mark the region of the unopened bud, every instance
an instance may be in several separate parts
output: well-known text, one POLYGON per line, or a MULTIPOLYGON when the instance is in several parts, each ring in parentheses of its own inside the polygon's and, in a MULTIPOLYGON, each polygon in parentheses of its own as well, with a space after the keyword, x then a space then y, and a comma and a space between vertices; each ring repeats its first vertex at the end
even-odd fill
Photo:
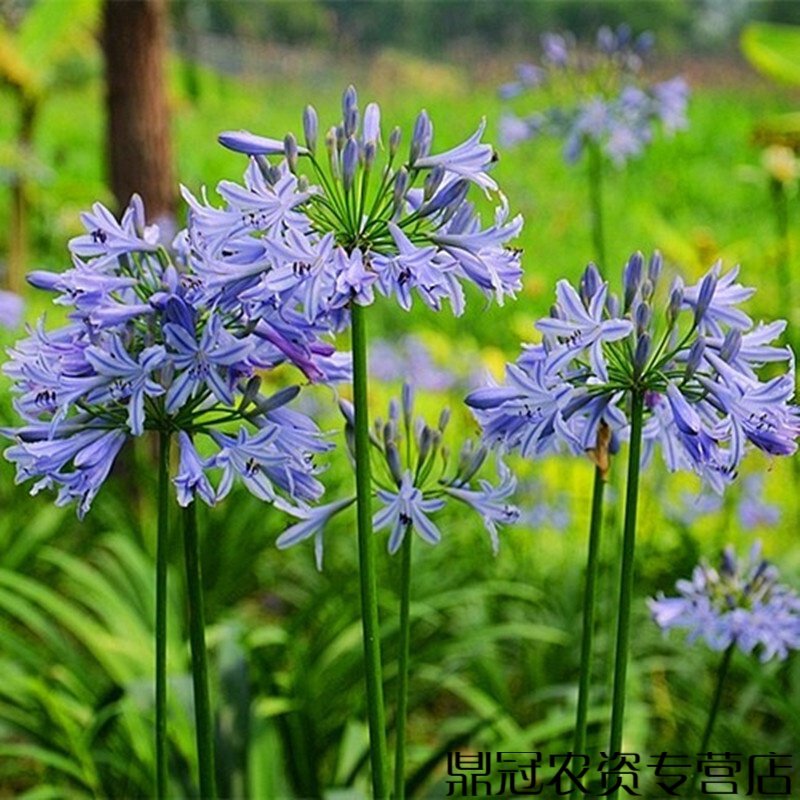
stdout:
POLYGON ((670 292, 669 301, 667 309, 667 320, 669 325, 672 325, 677 318, 684 300, 684 286, 681 277, 676 277, 673 281, 670 292))
POLYGON ((580 294, 584 304, 588 307, 592 298, 599 290, 603 283, 602 278, 595 264, 591 261, 585 269, 580 281, 580 294))
POLYGON ((742 333, 740 329, 729 329, 725 336, 720 351, 720 356, 724 361, 729 362, 733 360, 738 354, 741 347, 742 339, 742 333))
POLYGON ((389 154, 390 158, 394 157, 398 151, 402 136, 401 130, 397 125, 392 131, 389 138, 389 154))
POLYGON ((443 434, 449 422, 451 415, 450 409, 446 407, 441 412, 439 417, 438 426, 438 430, 443 434))
POLYGON ((432 126, 426 111, 422 110, 418 115, 416 119, 411 142, 409 163, 413 166, 417 160, 428 155, 432 138, 432 126))
POLYGON ((700 285, 695 312, 695 325, 699 324, 706 312, 712 300, 716 290, 718 277, 718 266, 716 265, 703 279, 700 285))
POLYGON ((654 288, 657 284, 663 267, 663 258, 659 250, 655 250, 650 257, 648 264, 648 272, 647 276, 654 288))
POLYGON ((637 251, 629 259, 624 269, 623 275, 624 295, 624 302, 623 311, 627 312, 630 308, 634 298, 641 285, 644 260, 642 253, 637 251))
POLYGON ((287 133, 284 139, 285 155, 287 163, 291 172, 294 173, 296 172, 298 156, 298 148, 295 136, 291 133, 287 133))
POLYGON ((706 345, 704 339, 696 339, 689 350, 686 363, 684 379, 688 381, 692 378, 699 367, 703 357, 706 345))
POLYGON ((398 485, 402 484, 402 466, 398 449, 394 442, 392 442, 387 445, 385 453, 388 467, 392 476, 398 485))
POLYGON ((312 105, 307 105, 303 114, 303 127, 306 146, 313 157, 315 153, 318 135, 318 117, 315 109, 312 105))
POLYGON ((445 171, 443 166, 437 164, 427 175, 424 183, 423 192, 423 198, 425 202, 429 201, 434 195, 439 188, 444 177, 445 171))
POLYGON ((650 355, 651 345, 651 340, 649 334, 645 332, 638 336, 633 361, 636 374, 641 375, 645 368, 650 355))
POLYGON ((409 176, 405 167, 401 167, 396 174, 394 178, 393 193, 393 205, 396 213, 401 212, 404 206, 406 192, 408 188, 409 176))
POLYGON ((354 137, 350 136, 347 140, 342 155, 342 181, 345 192, 349 191, 352 187, 356 171, 358 165, 359 151, 358 144, 354 137))
POLYGON ((643 301, 638 303, 635 309, 634 318, 637 333, 641 334, 645 332, 649 326, 652 316, 652 309, 648 302, 643 301))

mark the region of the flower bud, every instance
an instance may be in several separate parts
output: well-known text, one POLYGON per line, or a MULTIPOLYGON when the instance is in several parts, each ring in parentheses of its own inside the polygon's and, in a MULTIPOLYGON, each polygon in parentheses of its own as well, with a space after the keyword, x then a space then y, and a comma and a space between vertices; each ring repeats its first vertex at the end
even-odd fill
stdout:
POLYGON ((684 288, 682 279, 676 276, 672 283, 666 314, 668 325, 673 325, 680 311, 684 298, 684 288))
POLYGON ((374 102, 368 104, 365 110, 363 124, 363 140, 365 144, 371 143, 374 145, 380 144, 380 107, 374 102))
POLYGON ((284 139, 285 155, 287 163, 291 172, 294 173, 296 172, 298 157, 298 148, 295 136, 291 133, 287 133, 284 139))
POLYGON ((684 380, 687 381, 692 378, 699 367, 702 360, 706 345, 705 340, 701 338, 694 341, 689 351, 685 368, 684 380))
POLYGON ((663 258, 661 252, 655 249, 650 258, 648 264, 648 271, 647 276, 654 288, 657 284, 663 267, 663 258))
POLYGON ((337 128, 331 127, 328 131, 325 138, 325 144, 328 152, 331 171, 335 179, 341 177, 339 158, 339 152, 337 136, 337 128))
POLYGON ((606 301, 606 310, 610 318, 618 318, 620 309, 619 306, 619 298, 615 293, 609 292, 606 301))
POLYGON ((439 417, 438 426, 438 430, 443 434, 448 424, 450 419, 451 413, 449 408, 446 407, 442 409, 439 417))
POLYGON ((641 334, 645 332, 649 326, 652 316, 652 307, 646 301, 642 301, 635 307, 634 319, 637 333, 641 334))
POLYGON ((641 285, 644 260, 642 253, 638 251, 629 258, 623 273, 624 297, 624 302, 623 311, 626 312, 630 309, 632 303, 641 285))
POLYGON ((352 135, 347 140, 342 155, 342 181, 345 192, 349 191, 352 187, 356 171, 358 165, 359 151, 358 143, 352 135))
POLYGON ((394 157, 398 151, 402 135, 401 129, 397 126, 395 126, 390 135, 389 140, 389 154, 390 158, 394 157))
POLYGON ((651 345, 650 335, 646 332, 638 335, 633 361, 634 369, 637 375, 641 375, 645 368, 650 355, 651 345))
POLYGON ((580 297, 588 308, 592 298, 600 289, 603 283, 602 278, 595 264, 591 261, 585 269, 580 281, 580 297))
POLYGON ((738 354, 741 347, 742 339, 742 333, 740 329, 730 329, 725 336, 720 351, 720 356, 724 361, 729 362, 733 360, 738 354))
POLYGON ((385 451, 386 461, 392 476, 397 484, 399 486, 402 482, 402 465, 398 449, 394 442, 390 442, 387 446, 385 451))
POLYGON ((303 114, 303 127, 306 146, 313 157, 315 153, 318 135, 318 117, 315 109, 312 105, 307 105, 303 114))
POLYGON ((427 175, 424 183, 423 192, 423 197, 425 202, 429 201, 434 195, 439 188, 444 177, 445 171, 443 165, 437 164, 427 175))
POLYGON ((346 120, 352 109, 357 107, 357 93, 355 88, 351 83, 343 93, 342 102, 342 119, 346 120))
POLYGON ((451 215, 464 200, 469 189, 469 181, 465 178, 460 178, 452 182, 442 189, 427 203, 420 210, 420 216, 428 216, 438 211, 443 210, 451 215))
POLYGON ((401 396, 404 424, 407 430, 410 430, 413 411, 414 397, 413 388, 410 383, 404 382, 402 389, 401 396))
POLYGON ((700 285, 695 311, 695 317, 694 321, 695 325, 700 323, 708 308, 712 300, 716 290, 718 277, 718 262, 712 269, 703 279, 700 285))
POLYGON ((430 149, 432 138, 432 126, 426 111, 422 110, 418 115, 416 119, 411 141, 409 162, 411 166, 419 159, 428 155, 430 149))
POLYGON ((359 126, 360 117, 358 108, 354 106, 349 111, 344 121, 344 134, 347 138, 356 136, 359 126))

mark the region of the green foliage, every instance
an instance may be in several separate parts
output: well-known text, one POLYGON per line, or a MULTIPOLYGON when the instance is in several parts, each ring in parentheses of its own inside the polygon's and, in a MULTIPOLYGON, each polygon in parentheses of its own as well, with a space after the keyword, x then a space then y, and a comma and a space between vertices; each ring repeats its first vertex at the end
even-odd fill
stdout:
POLYGON ((753 66, 771 78, 796 85, 800 83, 800 26, 760 22, 753 22, 748 25, 742 33, 741 44, 743 52, 753 66))

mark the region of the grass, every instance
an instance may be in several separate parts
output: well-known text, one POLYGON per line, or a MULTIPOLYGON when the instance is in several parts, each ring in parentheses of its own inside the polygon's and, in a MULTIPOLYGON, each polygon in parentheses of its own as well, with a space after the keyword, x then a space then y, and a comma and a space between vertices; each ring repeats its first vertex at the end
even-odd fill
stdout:
MULTIPOLYGON (((0 522, 0 612, 6 636, 0 644, 0 658, 14 681, 0 698, 0 797, 52 785, 56 796, 114 796, 147 786, 148 749, 137 713, 148 708, 150 595, 155 497, 150 452, 141 446, 102 492, 83 526, 42 496, 30 498, 3 466, 2 499, 7 512, 0 522)), ((445 538, 438 548, 415 547, 409 781, 421 797, 445 796, 447 750, 567 752, 574 710, 583 556, 592 473, 590 461, 554 460, 538 465, 515 464, 525 479, 538 481, 538 502, 569 493, 569 522, 508 529, 496 560, 481 526, 452 515, 440 522, 445 538)), ((218 509, 201 513, 208 614, 221 728, 230 747, 221 760, 227 787, 254 796, 316 796, 328 787, 366 791, 365 736, 352 521, 347 517, 326 534, 326 571, 317 574, 309 547, 279 552, 271 545, 286 521, 239 491, 218 509)), ((743 263, 743 282, 759 286, 752 314, 771 316, 779 289, 770 278, 774 249, 767 188, 744 181, 740 166, 759 162, 749 134, 763 116, 796 108, 798 96, 737 71, 738 82, 695 86, 688 131, 655 142, 645 157, 609 177, 606 191, 611 282, 632 250, 662 248, 668 263, 694 279, 718 257, 743 263)), ((381 102, 385 127, 399 123, 408 134, 418 109, 426 107, 434 120, 436 149, 450 147, 471 133, 485 114, 491 141, 502 108, 494 89, 514 64, 435 64, 387 51, 368 63, 314 63, 295 77, 279 65, 257 80, 236 80, 200 70, 200 97, 193 103, 184 93, 177 67, 172 80, 177 175, 193 191, 241 175, 244 160, 214 143, 219 130, 244 128, 275 137, 300 128, 302 107, 313 101, 323 121, 337 119, 340 92, 352 80, 363 99, 381 102)), ((753 456, 747 470, 766 473, 765 494, 784 512, 779 525, 747 531, 735 519, 736 489, 720 512, 685 523, 675 521, 673 508, 682 492, 697 493, 692 479, 664 475, 658 464, 647 470, 642 500, 627 749, 633 752, 682 752, 699 739, 719 657, 700 646, 687 649, 676 635, 665 641, 649 622, 643 599, 687 576, 701 554, 713 558, 728 540, 745 549, 754 537, 763 536, 766 555, 779 561, 787 582, 799 584, 800 553, 794 544, 797 501, 786 492, 792 466, 753 456)), ((439 366, 470 372, 480 365, 497 373, 535 333, 531 322, 549 308, 557 278, 577 278, 591 253, 584 169, 564 166, 556 143, 541 141, 502 154, 495 174, 514 211, 524 213, 525 285, 518 302, 490 308, 473 292, 463 320, 415 306, 411 315, 387 306, 370 320, 372 334, 392 338, 412 329, 426 341, 439 366)), ((65 240, 81 231, 77 211, 111 198, 102 181, 102 86, 97 81, 49 100, 37 132, 38 156, 51 172, 34 191, 35 265, 52 269, 67 264, 65 240)), ((713 747, 737 753, 790 752, 800 741, 800 664, 795 660, 765 667, 736 656, 713 747)), ((188 677, 175 614, 171 658, 176 720, 174 789, 189 793, 187 711, 181 702, 188 677)), ((388 696, 393 694, 398 565, 380 553, 381 604, 386 640, 388 696)), ((423 413, 434 420, 443 398, 454 407, 453 431, 476 431, 458 393, 419 396, 423 413)), ((612 642, 602 633, 597 640, 597 701, 606 704, 612 642)), ((603 557, 608 566, 615 555, 621 509, 611 505, 603 557)), ((331 496, 350 480, 349 465, 339 459, 325 477, 331 496)), ((589 736, 593 748, 602 749, 607 714, 596 712, 589 736)), ((599 596, 601 617, 615 591, 613 569, 606 569, 599 596)), ((10 136, 12 114, 1 96, 0 136, 10 136)), ((375 389, 374 413, 381 413, 394 386, 375 389)), ((183 587, 176 585, 173 608, 182 609, 183 587)), ((325 410, 323 428, 339 425, 334 414, 325 410)), ((46 306, 31 298, 30 320, 46 306)), ((0 206, 0 231, 8 216, 0 206)))

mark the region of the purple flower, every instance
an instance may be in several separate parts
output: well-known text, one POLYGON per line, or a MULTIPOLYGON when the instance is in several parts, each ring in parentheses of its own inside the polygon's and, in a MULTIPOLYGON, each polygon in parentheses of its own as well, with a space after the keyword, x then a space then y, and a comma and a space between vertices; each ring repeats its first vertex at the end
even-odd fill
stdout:
POLYGON ((719 571, 704 563, 695 568, 691 581, 680 580, 675 584, 680 597, 667 598, 662 594, 648 602, 654 620, 664 631, 674 628, 687 628, 689 643, 701 637, 713 650, 723 650, 734 644, 746 654, 759 649, 761 662, 765 662, 774 657, 785 660, 790 650, 800 648, 800 597, 791 589, 778 583, 778 570, 760 557, 760 543, 755 543, 747 559, 737 559, 731 546, 725 549, 719 571))
POLYGON ((783 329, 783 323, 761 324, 751 331, 752 320, 737 306, 753 292, 735 283, 736 269, 719 279, 720 268, 717 264, 697 285, 684 290, 680 281, 672 285, 663 315, 655 314, 651 304, 662 271, 660 255, 653 256, 646 270, 642 254, 634 254, 623 268, 623 306, 612 296, 594 264, 587 267, 577 290, 564 280, 557 283, 555 304, 549 317, 536 321, 536 328, 545 335, 542 344, 528 346, 516 363, 507 366, 505 384, 472 391, 466 402, 473 408, 487 442, 507 450, 519 448, 523 456, 534 457, 566 447, 570 452, 594 452, 603 424, 617 440, 628 435, 628 409, 634 392, 640 392, 644 404, 643 459, 647 463, 658 445, 668 469, 692 471, 717 493, 735 478, 748 443, 771 455, 791 455, 797 450, 800 416, 794 403, 794 371, 762 381, 759 374, 764 363, 794 360, 790 350, 769 344, 783 329))
POLYGON ((688 85, 681 77, 649 85, 641 77, 642 56, 652 48, 652 35, 645 33, 635 39, 624 25, 615 31, 605 27, 598 31, 595 52, 583 47, 579 52, 572 37, 552 33, 542 36, 542 65, 526 65, 518 70, 519 80, 501 87, 501 98, 508 100, 518 97, 527 89, 532 88, 535 95, 544 95, 550 103, 533 117, 505 113, 501 121, 501 138, 505 144, 518 144, 541 130, 564 141, 563 153, 566 163, 576 163, 589 143, 594 145, 617 166, 640 154, 653 139, 655 127, 660 123, 669 135, 687 126, 686 109, 688 101, 688 85))
POLYGON ((387 527, 391 528, 388 546, 389 553, 393 554, 399 549, 408 530, 413 529, 424 540, 430 544, 437 544, 442 536, 434 523, 429 519, 428 515, 443 508, 446 504, 443 499, 425 499, 420 489, 414 486, 411 472, 407 470, 403 474, 401 483, 396 492, 380 489, 376 490, 378 498, 383 504, 383 508, 377 511, 372 519, 375 532, 387 527))
MULTIPOLYGON (((308 419, 281 407, 293 393, 264 398, 256 371, 262 372, 287 359, 283 349, 299 353, 322 374, 344 371, 332 345, 319 342, 316 330, 296 321, 291 309, 281 309, 281 327, 271 328, 272 338, 261 334, 235 307, 209 289, 195 270, 191 251, 174 254, 158 243, 158 230, 146 226, 141 199, 135 197, 119 222, 99 203, 83 219, 89 233, 70 242, 74 267, 58 275, 40 271, 31 275, 31 284, 56 293, 55 303, 71 307, 67 326, 48 332, 43 321, 12 349, 5 371, 14 382, 14 407, 25 423, 2 433, 15 442, 5 453, 17 466, 17 481, 36 479, 33 490, 56 488, 58 505, 76 500, 80 517, 87 511, 125 439, 152 431, 178 435, 181 457, 175 484, 180 504, 187 505, 196 494, 212 505, 229 491, 235 474, 257 495, 282 506, 319 497, 321 487, 314 477, 313 455, 324 450, 317 427, 308 419), (204 438, 216 454, 201 459, 193 444, 204 438), (221 470, 220 489, 214 490, 207 471, 221 470), (216 428, 235 431, 235 439, 218 432, 216 428)), ((280 184, 286 176, 279 172, 271 183, 251 174, 252 195, 247 213, 265 212, 267 200, 275 199, 277 211, 264 224, 291 232, 293 208, 266 189, 280 184)), ((205 246, 219 233, 219 217, 196 208, 192 212, 207 218, 205 246)), ((254 253, 240 246, 237 255, 241 267, 254 253)), ((181 246, 191 239, 187 234, 176 237, 181 246)), ((250 273, 242 281, 259 280, 250 273)))
POLYGON ((7 328, 14 328, 18 327, 21 321, 24 310, 24 302, 20 296, 8 291, 0 291, 0 326, 7 328))
POLYGON ((284 144, 250 134, 224 134, 223 144, 253 156, 242 188, 225 181, 218 189, 226 205, 218 210, 185 194, 193 209, 186 243, 193 268, 208 279, 207 303, 238 313, 254 327, 280 309, 293 309, 317 328, 338 331, 346 324, 350 304, 372 304, 375 280, 381 295, 396 297, 402 308, 409 309, 413 290, 427 305, 438 310, 446 298, 457 315, 464 310, 462 283, 474 283, 485 295, 502 301, 521 287, 520 254, 506 245, 520 233, 522 218, 510 219, 507 204, 490 172, 496 158, 492 145, 481 142, 485 121, 468 140, 443 152, 432 151, 433 126, 426 112, 419 113, 413 132, 408 163, 396 166, 398 135, 393 132, 385 155, 379 148, 381 112, 376 103, 367 104, 359 136, 360 115, 356 90, 350 86, 344 94, 341 123, 326 136, 327 162, 321 162, 310 148, 297 150, 297 163, 292 165, 284 144), (467 200, 474 185, 501 199, 493 225, 484 228, 467 200), (276 156, 285 158, 275 165, 268 158, 276 156), (377 160, 384 154, 388 160, 381 166, 377 160))

